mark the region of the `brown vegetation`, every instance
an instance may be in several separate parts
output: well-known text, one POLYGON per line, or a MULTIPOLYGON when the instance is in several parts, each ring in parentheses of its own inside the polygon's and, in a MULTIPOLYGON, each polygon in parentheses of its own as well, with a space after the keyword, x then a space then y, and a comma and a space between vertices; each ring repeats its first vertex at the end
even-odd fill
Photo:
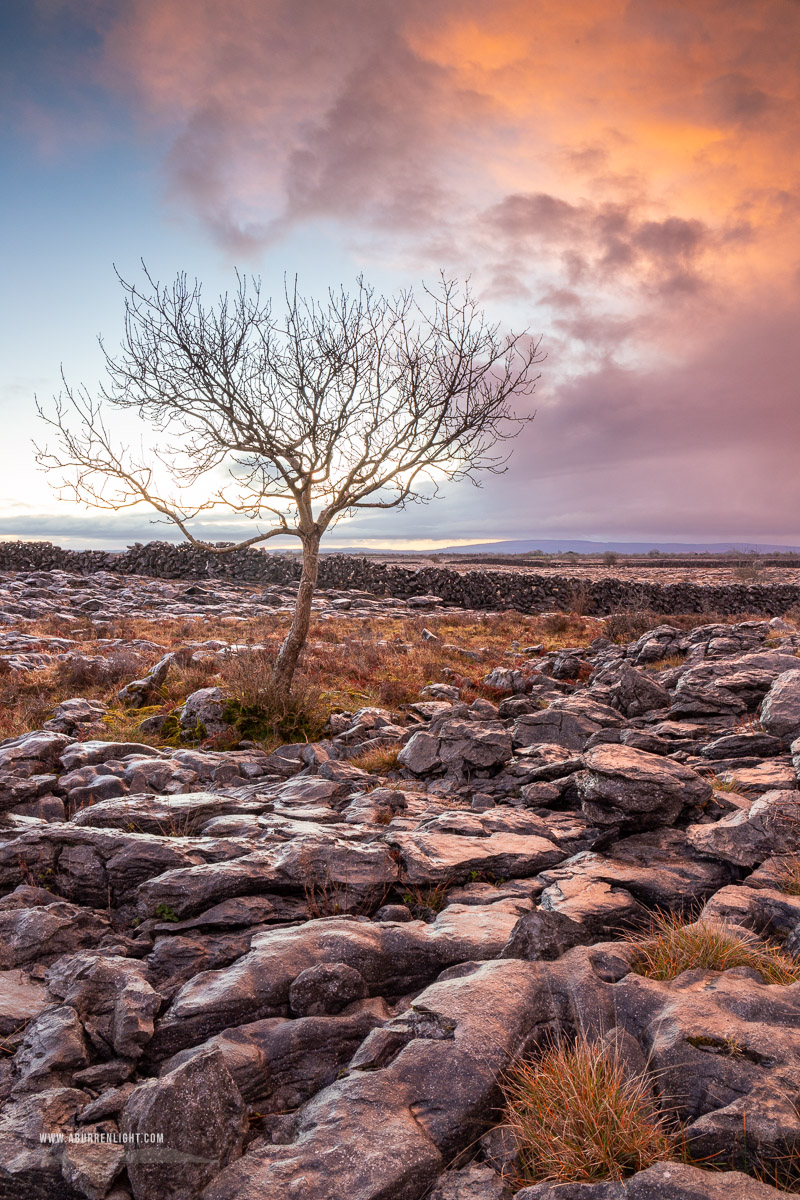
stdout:
MULTIPOLYGON (((543 645, 546 651, 589 644, 600 630, 622 641, 665 621, 687 629, 714 618, 711 614, 665 617, 657 614, 619 613, 599 623, 571 611, 532 616, 510 611, 497 614, 443 612, 416 616, 387 614, 368 618, 314 619, 288 702, 277 704, 270 684, 274 661, 288 624, 288 613, 266 612, 248 620, 211 614, 202 618, 121 618, 104 621, 98 630, 87 617, 74 620, 68 628, 56 617, 26 622, 20 627, 28 636, 70 636, 78 640, 77 655, 29 672, 11 672, 0 658, 0 740, 41 727, 60 701, 78 695, 105 702, 111 709, 103 721, 109 739, 165 744, 157 734, 142 734, 137 727, 146 716, 171 713, 195 689, 218 685, 245 709, 255 710, 241 724, 240 734, 264 743, 319 738, 331 712, 374 705, 396 709, 418 700, 426 683, 455 682, 467 703, 479 696, 496 701, 504 694, 480 681, 498 663, 532 673, 537 663, 520 651, 531 645, 543 645), (166 681, 146 709, 124 709, 116 699, 121 685, 144 672, 166 651, 214 639, 251 648, 222 657, 210 652, 203 662, 188 652, 172 665, 166 681), (133 641, 152 642, 152 650, 126 648, 133 641), (436 638, 424 640, 422 630, 429 629, 436 638)), ((655 670, 679 664, 680 659, 672 657, 651 665, 655 670)))
POLYGON ((538 1059, 521 1064, 511 1075, 505 1087, 506 1102, 505 1123, 512 1129, 519 1147, 519 1186, 524 1187, 542 1181, 589 1183, 607 1179, 618 1180, 658 1162, 676 1157, 679 1140, 657 1108, 649 1077, 629 1075, 618 1055, 603 1045, 580 1035, 574 1043, 557 1042, 538 1059))
POLYGON ((669 981, 688 970, 699 969, 722 971, 738 967, 748 967, 758 972, 767 984, 787 985, 800 981, 800 965, 776 946, 742 929, 714 921, 694 921, 674 914, 659 914, 654 918, 651 928, 637 939, 632 968, 636 973, 661 981, 669 981))

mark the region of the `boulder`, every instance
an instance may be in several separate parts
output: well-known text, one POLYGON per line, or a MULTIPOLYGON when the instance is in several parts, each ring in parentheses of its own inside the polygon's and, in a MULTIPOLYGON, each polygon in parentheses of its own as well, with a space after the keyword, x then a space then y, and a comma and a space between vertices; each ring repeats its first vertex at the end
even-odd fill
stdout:
POLYGON ((151 986, 146 977, 146 966, 139 961, 112 955, 99 955, 85 952, 62 957, 48 970, 47 981, 51 991, 77 1010, 92 1040, 99 1049, 107 1051, 109 1046, 118 1057, 138 1059, 153 1034, 154 1020, 163 999, 151 986))
POLYGON ((39 1091, 44 1088, 70 1082, 68 1073, 85 1066, 89 1063, 89 1049, 82 1026, 75 1009, 68 1005, 50 1005, 26 1027, 21 1047, 14 1056, 14 1067, 18 1080, 15 1091, 39 1091))
POLYGON ((153 692, 165 682, 169 669, 176 656, 172 653, 168 653, 151 668, 144 677, 132 681, 120 690, 117 697, 125 706, 132 708, 140 708, 146 705, 153 692))
POLYGON ((778 676, 763 701, 760 712, 761 722, 766 732, 781 738, 787 745, 800 735, 800 668, 784 672, 778 676))
POLYGON ((622 932, 626 927, 646 920, 648 910, 680 910, 685 906, 705 900, 729 881, 731 871, 722 865, 705 861, 695 852, 684 834, 676 830, 660 830, 624 839, 606 853, 580 852, 558 867, 543 871, 539 877, 545 886, 540 898, 541 908, 568 917, 595 935, 622 932))
POLYGON ((337 1013, 354 1001, 363 998, 367 992, 367 985, 359 971, 345 963, 320 963, 301 972, 293 981, 289 990, 289 1008, 295 1017, 316 1016, 337 1013))
POLYGON ((590 737, 602 728, 600 724, 581 714, 557 709, 551 707, 533 713, 521 716, 515 723, 513 730, 513 743, 515 748, 523 748, 543 743, 555 744, 572 750, 581 751, 590 737))
POLYGON ((617 680, 611 689, 612 704, 629 717, 638 717, 649 711, 668 707, 670 702, 669 692, 648 673, 637 670, 626 663, 622 663, 617 680))
POLYGON ((442 766, 439 756, 439 738, 425 730, 417 730, 398 754, 398 763, 408 769, 414 774, 427 774, 442 766))
POLYGON ((520 694, 526 692, 526 678, 520 670, 499 666, 492 669, 482 680, 482 685, 494 688, 501 692, 515 694, 520 694))
POLYGON ((751 797, 756 797, 764 793, 775 790, 786 790, 796 787, 797 779, 793 764, 788 757, 780 756, 754 766, 735 767, 724 770, 719 770, 718 774, 722 782, 732 784, 736 793, 751 797))
POLYGON ((793 790, 776 790, 764 794, 746 809, 738 809, 715 823, 691 825, 687 831, 690 844, 700 853, 743 867, 753 867, 774 855, 793 853, 800 850, 800 792, 793 790))
POLYGON ((191 693, 180 710, 180 727, 184 737, 199 740, 230 729, 230 723, 224 719, 224 693, 220 687, 206 687, 191 693))
POLYGON ((621 745, 597 745, 584 754, 585 770, 579 777, 578 787, 582 800, 582 810, 589 820, 599 825, 633 824, 644 829, 673 824, 684 807, 702 806, 711 799, 712 789, 704 779, 688 767, 662 757, 621 745))
POLYGON ((96 945, 102 938, 110 933, 110 923, 107 914, 55 899, 46 906, 0 910, 0 968, 6 969, 49 960, 61 954, 72 952, 83 947, 96 945))
POLYGON ((55 709, 52 718, 43 724, 44 729, 67 734, 84 734, 88 731, 102 732, 101 720, 107 711, 107 705, 100 701, 79 697, 74 697, 61 702, 55 709))
POLYGON ((65 1143, 61 1163, 62 1173, 66 1184, 74 1188, 87 1200, 123 1200, 125 1192, 110 1193, 111 1185, 124 1168, 126 1151, 123 1145, 108 1139, 119 1132, 110 1121, 93 1126, 84 1126, 74 1140, 65 1143))
POLYGON ((488 768, 501 765, 512 757, 511 737, 502 722, 496 721, 474 721, 453 720, 443 722, 438 728, 439 742, 438 756, 442 764, 455 769, 470 768, 488 768))
POLYGON ((85 1194, 73 1186, 62 1174, 63 1144, 58 1136, 67 1137, 76 1130, 76 1115, 90 1100, 89 1093, 75 1088, 55 1087, 6 1103, 0 1114, 0 1195, 15 1200, 85 1200, 85 1194))
POLYGON ((529 961, 546 961, 556 959, 568 950, 590 940, 586 926, 573 920, 563 913, 556 910, 539 909, 539 910, 521 915, 501 953, 501 958, 517 958, 529 961))
POLYGON ((363 844, 330 834, 301 832, 293 839, 222 862, 212 862, 167 871, 142 883, 137 893, 137 906, 142 916, 154 916, 164 905, 178 918, 192 916, 221 901, 239 896, 294 892, 304 895, 311 905, 327 911, 353 911, 379 900, 398 878, 398 868, 383 843, 363 844))
POLYGON ((150 1080, 135 1089, 123 1110, 120 1126, 123 1135, 131 1135, 137 1146, 126 1154, 127 1169, 136 1200, 195 1200, 205 1185, 241 1153, 247 1126, 246 1107, 220 1052, 209 1048, 158 1079, 150 1080))
POLYGON ((782 740, 770 734, 758 732, 746 732, 725 734, 702 747, 699 754, 710 759, 720 759, 755 756, 763 758, 773 757, 780 754, 782 749, 782 740))
POLYGON ((564 858, 564 852, 550 840, 540 836, 529 836, 503 832, 473 837, 436 831, 432 832, 390 833, 385 840, 397 853, 401 862, 403 881, 413 885, 426 885, 457 881, 462 882, 473 872, 485 872, 506 878, 530 876, 564 858))

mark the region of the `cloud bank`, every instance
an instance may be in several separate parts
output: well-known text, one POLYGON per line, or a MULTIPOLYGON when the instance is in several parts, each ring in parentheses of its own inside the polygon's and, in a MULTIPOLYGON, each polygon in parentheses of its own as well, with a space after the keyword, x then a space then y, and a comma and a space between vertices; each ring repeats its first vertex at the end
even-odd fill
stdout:
POLYGON ((251 265, 291 231, 328 229, 368 271, 370 261, 423 275, 441 267, 469 274, 494 311, 531 323, 549 353, 536 421, 518 445, 511 472, 474 501, 469 491, 420 524, 472 520, 476 536, 493 522, 499 535, 566 527, 574 533, 795 534, 799 509, 796 337, 800 305, 799 78, 791 48, 800 44, 800 4, 788 0, 575 0, 496 0, 382 0, 132 0, 120 7, 74 0, 84 22, 94 23, 99 45, 93 68, 96 82, 131 106, 143 136, 158 135, 168 203, 192 216, 228 254, 251 265))

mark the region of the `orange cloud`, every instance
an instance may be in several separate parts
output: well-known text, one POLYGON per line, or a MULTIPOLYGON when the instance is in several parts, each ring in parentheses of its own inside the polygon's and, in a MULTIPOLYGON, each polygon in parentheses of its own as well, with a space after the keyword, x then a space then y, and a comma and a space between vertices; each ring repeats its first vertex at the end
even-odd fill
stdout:
POLYGON ((127 0, 104 31, 104 76, 108 86, 131 96, 142 121, 171 138, 165 167, 172 197, 238 258, 257 256, 290 228, 322 217, 334 222, 365 264, 373 254, 426 274, 442 265, 470 273, 489 301, 518 303, 546 339, 550 364, 528 459, 537 470, 564 475, 563 511, 598 512, 609 489, 615 490, 615 513, 645 511, 640 495, 658 475, 650 522, 677 479, 687 507, 728 506, 717 450, 736 468, 738 505, 763 506, 770 494, 796 497, 794 367, 800 257, 797 146, 800 138, 800 84, 793 51, 800 43, 800 4, 786 0, 479 0, 127 0), (686 455, 681 448, 694 430, 703 442, 686 455), (569 507, 572 491, 586 502, 569 507))

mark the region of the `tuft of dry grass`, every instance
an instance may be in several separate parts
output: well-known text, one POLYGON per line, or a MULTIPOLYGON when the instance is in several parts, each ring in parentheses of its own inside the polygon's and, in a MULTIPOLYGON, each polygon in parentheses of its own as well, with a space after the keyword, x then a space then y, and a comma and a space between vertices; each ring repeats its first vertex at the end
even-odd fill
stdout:
POLYGON ((789 895, 800 896, 800 854, 794 853, 779 857, 781 858, 777 860, 773 874, 775 885, 778 889, 789 895))
POLYGON ((519 1149, 518 1186, 523 1187, 544 1181, 589 1183, 605 1180, 619 1180, 657 1162, 678 1157, 678 1138, 655 1103, 651 1082, 646 1075, 630 1077, 617 1054, 607 1047, 580 1035, 574 1043, 559 1042, 548 1048, 540 1058, 520 1064, 505 1083, 505 1124, 513 1130, 519 1149))
POLYGON ((428 910, 438 913, 445 907, 447 893, 453 881, 449 879, 425 888, 417 885, 407 885, 402 897, 402 902, 413 912, 428 910))
POLYGON ((724 775, 712 775, 708 780, 714 791, 726 793, 732 793, 737 792, 740 785, 738 781, 735 777, 728 777, 724 775))
POLYGON ((675 653, 649 663, 645 664, 645 669, 652 672, 656 672, 681 666, 685 661, 686 657, 686 653, 675 653))
POLYGON ((626 644, 636 640, 649 630, 665 623, 666 618, 649 610, 625 610, 610 614, 603 623, 603 629, 604 635, 617 644, 626 644))
POLYGON ((733 732, 738 733, 762 733, 766 732, 765 728, 759 718, 754 714, 746 714, 738 719, 735 724, 733 732))
POLYGON ((398 767, 398 756, 403 747, 403 743, 395 742, 384 746, 373 747, 354 757, 349 760, 351 764, 371 774, 381 775, 398 767))
POLYGON ((632 964, 633 972, 661 981, 670 981, 686 971, 696 969, 723 971, 739 967, 748 967, 758 972, 766 984, 787 985, 800 981, 800 965, 776 946, 740 928, 715 921, 692 921, 679 915, 660 913, 655 916, 650 929, 633 942, 636 948, 632 964))

